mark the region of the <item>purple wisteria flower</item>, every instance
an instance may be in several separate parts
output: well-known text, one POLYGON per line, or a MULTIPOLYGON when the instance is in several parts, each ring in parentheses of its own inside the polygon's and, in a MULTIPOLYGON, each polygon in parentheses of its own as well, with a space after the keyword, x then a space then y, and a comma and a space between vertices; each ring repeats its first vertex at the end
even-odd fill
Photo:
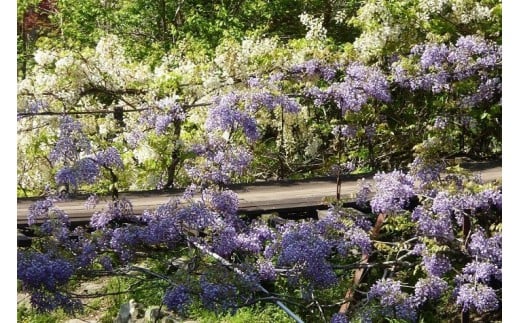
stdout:
POLYGON ((167 244, 168 246, 172 246, 176 243, 181 240, 182 235, 181 232, 182 222, 178 215, 179 210, 177 200, 173 199, 158 207, 153 211, 145 210, 139 218, 141 222, 146 224, 145 226, 141 226, 139 235, 144 244, 153 245, 167 244))
POLYGON ((335 136, 341 137, 349 139, 349 138, 353 138, 356 136, 357 132, 357 127, 352 125, 336 125, 338 126, 334 126, 332 130, 332 134, 335 136))
POLYGON ((446 117, 438 116, 435 119, 433 128, 440 130, 444 130, 446 127, 448 123, 448 121, 446 117))
POLYGON ((428 274, 432 276, 441 277, 451 270, 452 266, 450 260, 446 256, 438 254, 431 255, 423 255, 423 264, 428 274))
POLYGON ((491 287, 478 283, 466 283, 456 289, 455 293, 456 297, 456 304, 462 307, 462 311, 467 311, 476 310, 480 314, 490 311, 495 310, 499 308, 500 304, 495 291, 491 287))
POLYGON ((37 201, 30 205, 28 211, 29 211, 28 216, 28 224, 31 225, 37 222, 36 221, 36 220, 41 219, 48 219, 49 217, 49 211, 54 207, 54 203, 52 199, 46 198, 48 199, 37 201))
POLYGON ((40 226, 40 232, 45 235, 52 236, 61 243, 63 243, 67 241, 69 237, 69 225, 70 223, 68 215, 62 210, 55 206, 53 200, 50 198, 46 198, 48 199, 37 201, 30 206, 29 205, 28 224, 31 225, 35 224, 37 220, 41 220, 42 222, 40 226))
POLYGON ((234 227, 222 227, 217 229, 218 231, 213 234, 211 246, 211 250, 217 254, 225 258, 231 255, 234 251, 238 249, 236 238, 237 238, 237 233, 234 227))
POLYGON ((160 135, 165 133, 168 127, 172 122, 173 121, 173 117, 169 115, 158 115, 155 120, 155 129, 156 133, 160 135))
POLYGON ((74 266, 71 262, 57 257, 53 253, 25 252, 19 251, 17 255, 17 279, 21 281, 22 289, 31 293, 30 301, 32 306, 37 310, 41 312, 46 312, 61 308, 70 313, 75 311, 81 309, 81 303, 77 300, 73 300, 62 292, 62 288, 69 282, 74 272, 74 266))
POLYGON ((453 226, 451 217, 449 213, 438 213, 436 214, 430 210, 425 208, 421 206, 417 206, 412 212, 412 220, 417 222, 419 232, 426 236, 443 238, 449 241, 453 240, 455 238, 453 226))
POLYGON ((383 102, 389 102, 391 99, 388 87, 388 82, 385 75, 383 73, 379 68, 372 66, 368 66, 355 62, 348 66, 346 70, 346 78, 349 77, 352 79, 352 85, 363 89, 367 95, 383 102))
POLYGON ((262 249, 262 245, 258 239, 258 238, 253 235, 255 234, 245 233, 241 233, 236 236, 236 244, 238 248, 238 249, 252 253, 259 253, 262 249))
POLYGON ((168 288, 163 298, 163 302, 169 310, 173 310, 177 313, 185 313, 192 299, 189 288, 185 285, 179 285, 168 288))
POLYGON ((276 97, 277 104, 281 106, 285 112, 290 113, 298 113, 301 109, 301 108, 299 104, 295 99, 290 97, 286 95, 280 95, 276 97))
POLYGON ((123 167, 123 160, 122 160, 118 150, 114 147, 110 147, 102 151, 96 153, 96 159, 99 165, 107 167, 114 167, 122 169, 123 167))
MULTIPOLYGON (((501 78, 495 77, 494 78, 486 79, 480 83, 476 91, 469 95, 462 97, 461 102, 461 106, 468 108, 474 107, 484 102, 493 102, 494 98, 500 96, 501 92, 500 90, 502 87, 502 82, 501 78)), ((469 121, 464 123, 468 126, 469 121)))
POLYGON ((441 172, 445 170, 445 165, 438 162, 430 162, 432 161, 427 162, 421 157, 416 157, 410 165, 410 175, 416 177, 420 182, 421 188, 428 184, 440 179, 441 172))
POLYGON ((214 223, 218 217, 217 213, 212 211, 203 203, 199 201, 196 201, 175 211, 175 217, 178 222, 188 229, 193 230, 202 230, 214 223))
POLYGON ((502 270, 497 265, 486 262, 474 261, 469 263, 463 268, 462 273, 457 279, 462 281, 475 282, 475 281, 488 284, 492 279, 502 280, 502 270))
POLYGON ((329 94, 327 90, 325 89, 321 89, 315 86, 311 86, 305 88, 303 93, 306 98, 313 100, 314 106, 319 107, 325 105, 329 100, 329 94))
POLYGON ((425 44, 415 46, 411 51, 412 54, 421 54, 420 65, 423 70, 433 70, 442 68, 442 64, 446 61, 450 52, 449 48, 444 44, 425 44))
POLYGON ((167 97, 162 99, 157 102, 157 106, 162 110, 167 112, 174 118, 172 119, 183 120, 186 118, 184 110, 183 110, 181 105, 177 102, 175 98, 169 97, 167 97))
POLYGON ((412 250, 412 255, 419 256, 423 254, 423 253, 426 249, 426 245, 423 243, 418 243, 416 244, 415 244, 413 249, 412 250))
POLYGON ((296 266, 301 268, 301 272, 302 278, 307 278, 314 284, 320 287, 324 287, 331 286, 337 283, 337 278, 332 269, 331 265, 326 261, 326 257, 331 254, 330 243, 314 231, 314 226, 310 223, 302 223, 300 224, 289 224, 285 226, 281 239, 281 248, 278 260, 278 265, 292 267, 296 266))
POLYGON ((416 310, 418 305, 416 299, 401 291, 401 283, 392 279, 380 279, 373 285, 371 287, 368 293, 368 299, 378 299, 382 308, 382 314, 386 316, 398 318, 413 321, 416 319, 417 314, 416 310))
MULTIPOLYGON (((328 87, 320 88, 313 86, 305 87, 304 94, 308 99, 313 100, 316 106, 321 106, 327 102, 334 102, 341 110, 344 115, 348 111, 358 112, 371 99, 387 102, 391 100, 388 82, 382 71, 375 67, 370 67, 357 63, 352 63, 344 69, 344 76, 342 81, 331 83, 328 87)), ((312 70, 315 68, 311 64, 308 68, 312 70)), ((327 74, 332 75, 332 69, 327 74)))
POLYGON ((476 88, 470 93, 463 94, 459 99, 460 107, 473 107, 485 102, 490 102, 501 95, 501 82, 500 73, 502 61, 501 46, 476 35, 460 36, 455 44, 438 44, 434 43, 420 44, 413 47, 408 58, 394 63, 392 67, 394 80, 403 87, 413 90, 427 90, 433 93, 450 92, 455 90, 454 82, 471 79, 475 80, 476 88), (418 66, 410 68, 410 61, 418 61, 418 66))
POLYGON ((344 115, 348 111, 357 112, 361 110, 362 106, 366 104, 369 98, 363 90, 355 85, 351 84, 350 80, 339 83, 335 83, 330 86, 328 90, 328 94, 336 104, 341 110, 344 115))
POLYGON ((496 234, 490 238, 486 238, 483 231, 479 228, 471 236, 471 240, 468 246, 471 255, 475 257, 473 261, 466 264, 461 273, 454 278, 457 285, 454 292, 456 298, 456 302, 465 311, 476 310, 479 314, 498 309, 501 303, 497 296, 496 292, 492 286, 496 287, 502 281, 501 254, 502 256, 501 243, 501 234, 496 234))
POLYGON ((255 77, 250 77, 247 82, 248 86, 252 88, 261 88, 262 86, 261 79, 257 77, 253 76, 255 77))
POLYGON ((121 220, 138 218, 134 216, 133 211, 132 205, 130 201, 126 199, 120 199, 122 200, 111 201, 107 203, 107 209, 96 212, 93 214, 90 220, 90 226, 96 229, 100 229, 105 227, 114 220, 121 220))
POLYGON ((60 291, 50 292, 43 290, 32 291, 30 298, 31 305, 39 312, 50 312, 55 310, 59 308, 63 309, 67 313, 72 314, 81 311, 83 307, 82 303, 76 299, 71 299, 69 295, 67 295, 60 291))
POLYGON ((346 255, 354 248, 362 252, 367 254, 372 251, 372 244, 369 233, 372 227, 371 222, 366 220, 365 218, 357 213, 344 212, 333 207, 331 207, 328 211, 326 216, 322 218, 315 223, 314 231, 326 240, 330 248, 336 249, 339 254, 346 255), (348 219, 346 223, 343 220, 348 219))
POLYGON ((134 257, 138 247, 141 241, 139 234, 139 229, 134 226, 127 226, 125 227, 118 227, 114 229, 104 229, 103 233, 104 233, 108 242, 108 246, 113 250, 119 255, 120 259, 123 263, 129 263, 134 257))
POLYGON ((97 161, 89 157, 87 157, 79 160, 71 167, 66 166, 60 169, 56 174, 55 179, 57 184, 65 184, 71 187, 77 188, 79 184, 84 183, 92 184, 96 181, 100 173, 100 169, 97 161))
POLYGON ((69 262, 64 259, 60 259, 49 253, 40 253, 34 252, 26 253, 18 252, 17 267, 17 278, 22 281, 23 287, 36 290, 42 288, 43 288, 49 291, 56 291, 60 285, 61 286, 67 283, 73 274, 74 266, 69 262))
POLYGON ((356 252, 371 253, 372 245, 368 232, 357 225, 356 216, 343 213, 333 210, 329 210, 328 215, 317 221, 301 222, 302 223, 290 222, 280 228, 281 236, 265 248, 264 255, 266 259, 270 259, 278 253, 277 266, 293 268, 293 279, 289 280, 294 284, 303 279, 315 287, 322 288, 330 287, 337 283, 338 279, 329 260, 329 256, 336 253, 344 256, 356 252), (347 218, 351 220, 344 222, 347 218))
POLYGON ((264 244, 274 238, 274 233, 271 229, 264 225, 255 225, 250 229, 237 235, 236 242, 238 249, 252 253, 259 254, 264 248, 264 244))
POLYGON ((209 282, 204 276, 200 280, 201 293, 200 296, 203 306, 209 309, 216 311, 222 311, 231 310, 237 306, 238 301, 238 297, 237 288, 230 284, 221 284, 209 282))
POLYGON ((92 209, 96 207, 99 202, 99 197, 95 194, 91 194, 86 200, 84 205, 86 209, 92 209))
MULTIPOLYGON (((463 193, 451 195, 444 191, 440 192, 433 198, 432 211, 439 217, 451 218, 453 214, 459 226, 462 226, 463 216, 466 215, 474 215, 478 212, 484 211, 487 212, 493 207, 501 208, 502 200, 502 195, 500 191, 496 189, 486 189, 476 193, 463 193)), ((455 178, 460 182, 461 179, 455 178)), ((461 185, 462 183, 457 183, 461 185)))
POLYGON ((205 129, 208 131, 227 131, 230 133, 237 131, 243 131, 246 138, 250 141, 256 141, 259 137, 259 133, 257 128, 256 119, 248 113, 239 109, 240 103, 243 95, 236 92, 230 92, 228 94, 215 98, 213 105, 209 110, 205 125, 205 129))
POLYGON ((134 149, 138 146, 141 141, 145 138, 145 134, 141 130, 137 129, 134 129, 129 132, 127 132, 124 134, 126 141, 128 144, 129 148, 134 149))
POLYGON ((80 251, 76 257, 75 262, 76 268, 87 268, 91 265, 98 254, 97 246, 95 242, 90 241, 87 239, 81 238, 78 244, 79 244, 78 248, 80 251))
POLYGON ((263 107, 270 111, 274 110, 279 103, 276 99, 275 95, 265 90, 258 92, 253 92, 247 95, 245 102, 245 106, 247 110, 251 113, 255 113, 263 107))
POLYGON ((411 198, 415 195, 414 188, 414 182, 413 177, 400 171, 394 171, 390 173, 377 173, 374 177, 376 192, 370 203, 373 213, 382 213, 389 214, 401 211, 407 206, 411 198))
POLYGON ((74 168, 77 178, 78 183, 87 183, 91 184, 95 182, 99 175, 100 171, 99 165, 97 161, 91 158, 87 157, 88 158, 83 158, 76 162, 74 168))
POLYGON ((234 144, 225 140, 221 137, 209 136, 203 144, 196 144, 191 147, 192 151, 201 157, 199 159, 188 161, 185 165, 186 170, 189 175, 196 184, 209 186, 212 184, 226 185, 232 182, 233 177, 243 175, 248 168, 253 157, 250 150, 243 146, 234 144))
POLYGON ((368 293, 368 298, 371 299, 378 298, 382 306, 387 306, 391 307, 401 303, 405 296, 401 289, 401 282, 390 279, 380 279, 373 285, 371 287, 368 293))
POLYGON ((448 289, 448 283, 440 278, 436 276, 430 276, 427 278, 422 278, 417 281, 415 288, 414 294, 419 304, 425 303, 426 301, 440 298, 443 293, 448 289))
POLYGON ((338 66, 321 61, 317 59, 311 59, 299 64, 294 66, 290 68, 290 73, 294 75, 299 75, 304 76, 310 78, 320 78, 328 82, 333 81, 336 76, 338 72, 338 66))
MULTIPOLYGON (((182 121, 186 119, 186 114, 181 104, 177 102, 175 98, 171 97, 167 97, 157 101, 152 105, 146 104, 142 106, 143 111, 139 117, 139 124, 142 125, 153 128, 158 135, 164 134, 168 129, 171 124, 175 121, 182 121)), ((127 137, 127 139, 131 145, 135 147, 144 136, 144 134, 139 130, 134 129, 127 137)))
POLYGON ((238 109, 239 99, 238 94, 233 93, 220 98, 217 105, 214 106, 209 110, 205 125, 205 129, 210 132, 216 130, 232 132, 237 131, 243 131, 246 138, 250 141, 254 141, 258 139, 260 135, 257 127, 256 120, 252 115, 238 109))
POLYGON ((49 159, 54 163, 58 162, 69 163, 77 160, 81 151, 89 154, 91 146, 90 142, 83 132, 83 128, 81 122, 75 120, 70 116, 64 116, 60 118, 60 120, 58 140, 55 145, 50 154, 49 159))
POLYGON ((207 189, 203 191, 203 197, 213 209, 217 212, 226 215, 234 215, 237 213, 239 205, 238 195, 234 192, 228 189, 222 191, 218 191, 207 189))
POLYGON ((27 105, 25 111, 27 113, 36 114, 45 109, 49 107, 49 105, 47 101, 41 99, 37 99, 35 100, 30 100, 27 105))
POLYGON ((276 84, 285 79, 285 74, 281 72, 274 72, 270 74, 269 73, 268 82, 272 84, 276 84))
POLYGON ((489 238, 487 238, 482 230, 477 230, 470 236, 470 242, 468 246, 469 251, 474 257, 478 257, 480 259, 489 261, 501 267, 502 265, 502 236, 499 232, 489 238))
POLYGON ((272 262, 265 260, 258 260, 256 266, 257 264, 258 275, 260 279, 260 280, 267 281, 274 281, 276 278, 276 273, 275 268, 272 262))
POLYGON ((112 259, 108 256, 104 255, 98 259, 99 264, 103 267, 103 269, 107 271, 111 271, 114 269, 112 259))
POLYGON ((185 120, 186 115, 181 105, 177 102, 175 98, 167 97, 160 100, 155 103, 161 112, 154 115, 150 121, 152 121, 148 124, 154 125, 157 134, 164 134, 171 123, 176 120, 181 121, 185 120))
POLYGON ((345 314, 341 313, 335 313, 331 318, 331 319, 330 323, 349 323, 349 319, 348 318, 345 314))

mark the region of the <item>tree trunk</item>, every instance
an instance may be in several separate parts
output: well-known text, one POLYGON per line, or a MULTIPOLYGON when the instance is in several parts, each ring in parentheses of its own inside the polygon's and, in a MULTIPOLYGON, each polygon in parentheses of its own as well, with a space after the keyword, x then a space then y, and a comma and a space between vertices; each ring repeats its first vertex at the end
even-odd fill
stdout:
POLYGON ((175 145, 173 148, 171 155, 171 161, 167 169, 167 181, 163 188, 164 189, 172 188, 176 173, 176 169, 177 169, 181 161, 181 149, 177 143, 180 138, 181 130, 181 121, 177 120, 174 123, 174 137, 175 145))

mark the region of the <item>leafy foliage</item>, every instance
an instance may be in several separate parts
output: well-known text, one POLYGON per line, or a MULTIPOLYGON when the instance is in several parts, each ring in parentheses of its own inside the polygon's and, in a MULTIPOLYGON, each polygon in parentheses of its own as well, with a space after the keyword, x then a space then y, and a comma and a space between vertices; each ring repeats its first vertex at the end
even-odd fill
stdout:
MULTIPOLYGON (((29 224, 41 221, 32 249, 19 248, 18 275, 22 290, 30 293, 33 307, 43 312, 61 308, 72 313, 80 309, 79 296, 70 291, 76 282, 102 275, 136 275, 150 290, 149 298, 184 316, 204 308, 220 318, 242 313, 240 308, 283 301, 306 321, 416 321, 448 318, 462 311, 475 318, 500 319, 502 279, 501 214, 502 197, 500 183, 484 183, 449 166, 454 156, 469 156, 475 159, 495 158, 501 154, 501 46, 500 3, 495 1, 300 1, 295 7, 288 1, 154 1, 19 2, 18 162, 18 194, 45 197, 30 207, 29 224), (357 170, 377 171, 374 184, 363 183, 357 199, 362 216, 332 202, 325 218, 274 225, 238 215, 238 196, 226 187, 233 183, 262 179, 339 175, 357 170), (72 228, 66 215, 53 202, 81 192, 113 195, 106 207, 93 211, 89 226, 72 228), (184 196, 136 215, 130 202, 119 198, 119 191, 173 188, 185 188, 184 196), (138 265, 144 260, 153 264, 149 269, 138 265), (365 273, 362 283, 352 277, 365 273)), ((93 208, 99 199, 93 194, 85 203, 93 208)))

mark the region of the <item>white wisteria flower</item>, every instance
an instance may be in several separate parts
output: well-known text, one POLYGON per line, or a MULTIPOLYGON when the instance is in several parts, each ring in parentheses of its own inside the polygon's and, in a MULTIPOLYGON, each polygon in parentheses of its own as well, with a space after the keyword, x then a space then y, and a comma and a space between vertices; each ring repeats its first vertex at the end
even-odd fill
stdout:
POLYGON ((327 31, 323 25, 323 16, 319 17, 313 17, 305 12, 300 14, 299 18, 301 23, 307 28, 307 33, 305 38, 311 40, 325 40, 327 36, 327 31))
POLYGON ((34 57, 34 59, 37 64, 41 66, 45 66, 50 64, 53 63, 56 58, 56 56, 50 51, 39 49, 35 52, 34 57))

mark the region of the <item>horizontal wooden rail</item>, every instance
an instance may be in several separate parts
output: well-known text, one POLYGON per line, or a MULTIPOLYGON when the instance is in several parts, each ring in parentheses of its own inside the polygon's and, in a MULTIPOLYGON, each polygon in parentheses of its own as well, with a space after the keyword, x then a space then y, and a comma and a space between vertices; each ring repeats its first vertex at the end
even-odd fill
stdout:
MULTIPOLYGON (((276 212, 286 214, 299 213, 308 213, 318 209, 326 209, 328 200, 334 200, 336 193, 336 182, 334 178, 326 178, 310 180, 261 183, 246 185, 235 185, 231 187, 239 196, 239 213, 244 214, 257 215, 276 212)), ((134 192, 120 193, 120 197, 125 197, 132 203, 134 214, 141 214, 146 209, 151 210, 162 204, 167 203, 171 197, 178 197, 182 195, 182 190, 172 190, 167 192, 163 191, 134 192)), ((97 211, 102 210, 104 204, 102 200, 95 209, 88 210, 84 207, 85 197, 77 197, 64 201, 56 202, 55 205, 67 213, 71 222, 78 222, 85 223, 89 221, 92 214, 97 211)), ((353 202, 358 189, 357 180, 364 176, 345 176, 342 182, 342 199, 346 202, 353 202)), ((18 228, 27 227, 27 217, 30 205, 38 199, 32 198, 19 198, 17 202, 17 220, 18 228)), ((475 171, 480 174, 485 182, 501 179, 503 169, 499 166, 475 171)), ((110 197, 100 197, 109 201, 110 197)), ((372 181, 370 174, 368 181, 372 181)))

